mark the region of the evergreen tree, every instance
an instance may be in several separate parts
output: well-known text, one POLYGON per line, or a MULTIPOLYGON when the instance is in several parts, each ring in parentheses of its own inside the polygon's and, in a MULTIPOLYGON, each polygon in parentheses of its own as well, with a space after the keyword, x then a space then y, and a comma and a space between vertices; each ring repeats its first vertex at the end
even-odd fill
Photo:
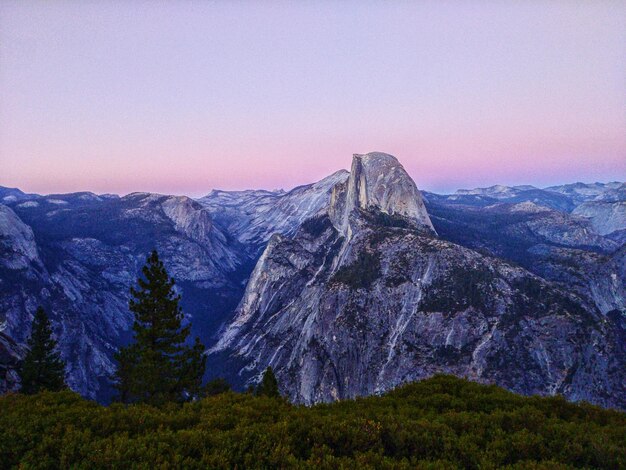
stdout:
POLYGON ((257 385, 256 394, 257 396, 280 397, 277 380, 275 376, 271 367, 268 367, 264 372, 262 379, 258 386, 257 385))
POLYGON ((21 381, 21 392, 27 394, 34 394, 44 390, 57 391, 65 388, 64 377, 65 365, 56 349, 57 343, 52 337, 52 331, 50 323, 44 309, 40 306, 36 310, 31 329, 31 335, 27 343, 29 350, 20 366, 19 373, 21 381))
POLYGON ((182 326, 183 313, 179 305, 180 297, 174 290, 174 280, 170 278, 158 256, 157 252, 153 250, 142 270, 143 276, 138 279, 138 289, 131 288, 131 299, 128 306, 135 316, 133 327, 134 335, 134 343, 120 350, 116 357, 119 364, 115 377, 120 400, 126 402, 143 402, 157 405, 169 401, 182 401, 198 396, 206 364, 203 346, 197 337, 193 346, 186 345, 191 326, 182 326))

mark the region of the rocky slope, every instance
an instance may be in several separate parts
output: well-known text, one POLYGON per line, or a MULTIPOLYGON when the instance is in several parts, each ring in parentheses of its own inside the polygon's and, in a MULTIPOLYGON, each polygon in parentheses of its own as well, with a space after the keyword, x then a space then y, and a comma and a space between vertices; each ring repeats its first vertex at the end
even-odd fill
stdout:
POLYGON ((297 187, 288 192, 282 191, 224 191, 214 190, 206 196, 197 200, 210 212, 215 220, 244 245, 253 251, 259 253, 265 246, 272 234, 279 233, 286 235, 292 235, 302 222, 328 205, 331 194, 331 190, 336 184, 348 180, 348 171, 341 170, 315 183, 297 187))
POLYGON ((624 242, 601 236, 586 218, 553 210, 528 202, 516 204, 501 203, 493 206, 479 207, 436 202, 431 198, 427 206, 437 230, 446 239, 489 255, 507 259, 550 281, 558 282, 565 289, 572 289, 595 304, 604 313, 614 309, 626 309, 626 301, 624 294, 625 277, 618 261, 611 261, 618 257, 624 242))
POLYGON ((11 338, 0 331, 0 394, 15 390, 19 387, 19 376, 17 372, 20 362, 25 357, 26 351, 25 347, 17 343, 11 338))
POLYGON ((113 353, 129 339, 132 316, 127 308, 129 287, 136 282, 139 270, 151 248, 158 249, 183 296, 184 311, 192 320, 194 331, 208 346, 214 341, 213 335, 240 298, 245 280, 254 260, 248 258, 239 243, 214 224, 207 210, 189 198, 137 193, 121 198, 104 198, 87 194, 61 195, 14 203, 13 209, 0 204, 0 329, 18 343, 23 343, 28 336, 34 310, 41 304, 47 309, 67 367, 67 382, 75 390, 88 397, 106 401, 110 396, 110 376, 114 370, 113 353))
POLYGON ((585 202, 575 208, 572 214, 589 219, 595 230, 602 235, 608 235, 614 232, 626 229, 626 199, 619 201, 591 201, 585 202))
MULTIPOLYGON (((211 353, 230 364, 231 378, 242 384, 256 380, 265 366, 272 365, 290 398, 305 404, 380 392, 410 380, 420 379, 444 371, 486 382, 494 382, 524 394, 562 394, 573 400, 585 399, 605 406, 626 407, 625 380, 626 349, 624 315, 614 310, 603 315, 593 303, 523 269, 437 237, 416 187, 394 157, 381 154, 355 155, 349 180, 336 186, 327 211, 305 222, 293 237, 273 236, 256 266, 234 318, 211 353)), ((604 244, 602 239, 589 233, 584 242, 604 244)), ((572 241, 559 233, 560 241, 572 241)), ((585 233, 575 233, 574 238, 585 237, 585 233)))

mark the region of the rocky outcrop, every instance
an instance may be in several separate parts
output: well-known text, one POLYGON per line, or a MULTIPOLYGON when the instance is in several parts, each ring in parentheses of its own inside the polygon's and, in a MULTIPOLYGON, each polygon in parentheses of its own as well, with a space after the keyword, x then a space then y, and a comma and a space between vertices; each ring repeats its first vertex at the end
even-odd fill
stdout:
POLYGON ((435 232, 420 193, 415 184, 395 157, 379 152, 375 152, 364 155, 354 154, 349 180, 343 184, 339 184, 334 187, 328 212, 333 223, 342 234, 348 235, 350 220, 356 210, 374 211, 394 217, 400 217, 416 227, 422 227, 435 232))
POLYGON ((26 354, 26 348, 18 344, 11 338, 0 331, 0 394, 18 390, 20 382, 18 371, 19 364, 24 358, 26 354))
POLYGON ((584 202, 573 210, 572 214, 589 219, 596 232, 602 235, 607 235, 622 230, 626 229, 626 199, 619 201, 594 201, 584 202))
POLYGON ((21 221, 19 217, 7 206, 0 204, 0 255, 2 259, 2 263, 8 268, 13 270, 26 268, 32 263, 40 264, 40 262, 34 235, 32 229, 21 221))

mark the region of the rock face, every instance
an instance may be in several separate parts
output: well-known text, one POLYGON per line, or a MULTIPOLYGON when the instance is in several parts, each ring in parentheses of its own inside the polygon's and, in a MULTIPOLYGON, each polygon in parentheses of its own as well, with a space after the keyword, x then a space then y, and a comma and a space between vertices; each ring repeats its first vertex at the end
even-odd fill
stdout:
POLYGON ((591 201, 585 202, 575 208, 572 214, 589 219, 596 232, 602 235, 608 235, 614 232, 626 229, 626 200, 620 201, 591 201))
POLYGON ((0 333, 0 394, 18 390, 20 381, 17 369, 19 364, 24 358, 26 354, 26 349, 15 342, 13 339, 1 332, 0 333))
POLYGON ((280 233, 284 235, 293 235, 302 222, 328 205, 331 197, 331 191, 334 186, 347 180, 349 173, 343 169, 315 183, 297 187, 288 192, 280 191, 235 191, 231 192, 215 190, 198 201, 210 211, 213 219, 223 227, 246 247, 256 253, 262 251, 273 233, 280 233))
POLYGON ((4 265, 10 269, 25 269, 32 263, 40 264, 33 232, 31 228, 22 222, 16 214, 8 206, 0 205, 0 253, 4 265))
POLYGON ((395 157, 379 152, 375 152, 364 155, 354 154, 350 177, 344 184, 334 186, 329 215, 337 228, 346 236, 349 226, 350 216, 358 209, 367 211, 372 210, 391 216, 401 217, 413 225, 427 228, 435 232, 420 193, 415 184, 395 157))
POLYGON ((234 318, 211 353, 230 364, 231 379, 242 385, 256 380, 263 369, 271 364, 288 396, 297 402, 312 403, 381 392, 406 381, 423 378, 442 371, 486 382, 494 382, 521 393, 562 394, 574 400, 585 399, 605 406, 626 407, 624 388, 626 352, 624 316, 616 310, 603 315, 590 300, 574 295, 523 269, 437 237, 415 185, 393 157, 382 154, 355 155, 349 180, 334 187, 328 211, 304 222, 292 238, 273 236, 256 266, 234 318))

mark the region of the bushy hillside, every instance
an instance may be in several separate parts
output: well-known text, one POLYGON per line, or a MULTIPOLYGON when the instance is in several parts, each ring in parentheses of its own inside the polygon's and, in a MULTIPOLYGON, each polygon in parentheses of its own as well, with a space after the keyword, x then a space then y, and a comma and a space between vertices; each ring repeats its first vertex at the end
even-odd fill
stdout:
POLYGON ((70 392, 48 393, 33 396, 9 395, 0 398, 0 461, 3 468, 150 468, 492 468, 504 466, 515 468, 626 468, 626 414, 585 404, 576 405, 559 398, 521 397, 494 386, 484 386, 448 376, 437 376, 429 380, 404 386, 385 395, 310 407, 294 406, 280 400, 228 393, 183 405, 169 405, 160 409, 142 405, 104 407, 70 392))

